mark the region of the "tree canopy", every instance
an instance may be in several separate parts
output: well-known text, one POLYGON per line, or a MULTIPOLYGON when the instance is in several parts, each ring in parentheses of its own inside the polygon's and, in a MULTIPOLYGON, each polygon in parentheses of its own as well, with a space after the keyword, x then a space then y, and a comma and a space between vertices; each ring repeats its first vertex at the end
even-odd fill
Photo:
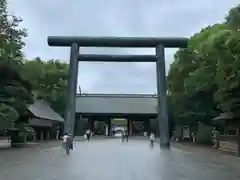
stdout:
POLYGON ((240 85, 240 29, 240 5, 230 10, 223 23, 205 27, 198 33, 194 35, 189 39, 189 43, 187 49, 179 49, 175 55, 174 60, 169 69, 168 78, 169 103, 174 112, 173 111, 175 118, 182 122, 187 123, 196 122, 193 120, 201 121, 205 123, 211 123, 211 119, 216 116, 221 112, 229 112, 238 113, 240 106, 240 95, 239 91, 240 85))
POLYGON ((0 29, 0 129, 12 127, 15 124, 27 122, 29 113, 28 109, 28 105, 34 102, 34 99, 43 99, 49 102, 50 106, 59 113, 63 115, 65 107, 65 95, 67 84, 68 64, 55 60, 41 60, 40 58, 36 58, 33 60, 26 60, 22 51, 24 45, 24 39, 27 35, 26 29, 19 28, 19 23, 21 23, 22 19, 8 13, 7 10, 7 0, 0 0, 0 20, 1 24, 0 29))
POLYGON ((65 97, 67 88, 68 68, 68 64, 60 62, 59 60, 55 60, 43 61, 39 58, 35 58, 34 60, 25 60, 22 67, 21 71, 24 77, 29 80, 33 88, 32 91, 36 99, 43 99, 48 102, 49 102, 52 108, 56 111, 62 115, 64 115, 65 103, 65 97))

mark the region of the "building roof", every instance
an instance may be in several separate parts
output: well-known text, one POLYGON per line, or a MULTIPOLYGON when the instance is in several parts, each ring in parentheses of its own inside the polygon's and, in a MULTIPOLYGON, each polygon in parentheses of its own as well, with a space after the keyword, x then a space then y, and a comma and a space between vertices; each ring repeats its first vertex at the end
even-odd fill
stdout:
POLYGON ((213 120, 231 120, 237 118, 239 118, 239 116, 231 112, 224 112, 226 113, 221 113, 219 116, 214 118, 213 120))
POLYGON ((50 120, 62 122, 65 120, 57 113, 51 108, 43 101, 42 100, 38 100, 33 103, 35 104, 30 105, 28 108, 29 111, 35 116, 39 118, 50 120))

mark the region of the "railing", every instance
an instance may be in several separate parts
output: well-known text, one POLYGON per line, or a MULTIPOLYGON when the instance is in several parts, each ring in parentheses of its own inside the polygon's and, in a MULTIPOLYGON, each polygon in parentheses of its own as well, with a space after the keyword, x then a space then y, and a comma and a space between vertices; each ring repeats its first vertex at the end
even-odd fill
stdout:
POLYGON ((237 142, 240 137, 235 135, 219 135, 218 138, 220 141, 224 141, 237 142))
POLYGON ((218 135, 216 141, 217 139, 217 148, 220 150, 227 152, 233 153, 237 155, 238 156, 240 156, 240 136, 238 135, 239 136, 231 135, 218 135))

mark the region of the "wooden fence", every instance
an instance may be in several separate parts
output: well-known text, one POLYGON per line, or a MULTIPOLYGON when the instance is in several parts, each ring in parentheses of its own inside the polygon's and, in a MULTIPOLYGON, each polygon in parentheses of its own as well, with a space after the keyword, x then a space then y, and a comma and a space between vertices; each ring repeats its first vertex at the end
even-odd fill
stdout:
POLYGON ((227 152, 232 153, 238 156, 240 156, 240 136, 238 135, 239 136, 229 135, 218 135, 217 138, 217 148, 220 150, 227 152))

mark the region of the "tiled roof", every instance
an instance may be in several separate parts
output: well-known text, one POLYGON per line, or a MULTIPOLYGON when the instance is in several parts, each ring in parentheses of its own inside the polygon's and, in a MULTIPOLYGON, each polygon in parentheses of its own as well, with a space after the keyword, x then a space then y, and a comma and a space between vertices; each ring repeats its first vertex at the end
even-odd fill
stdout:
POLYGON ((236 118, 240 118, 239 116, 231 112, 224 112, 226 113, 221 113, 219 116, 214 118, 213 120, 230 120, 236 118))
POLYGON ((64 122, 64 119, 57 113, 51 108, 43 101, 39 100, 36 100, 34 104, 30 105, 28 108, 31 113, 35 116, 39 118, 50 120, 62 122, 64 122))

